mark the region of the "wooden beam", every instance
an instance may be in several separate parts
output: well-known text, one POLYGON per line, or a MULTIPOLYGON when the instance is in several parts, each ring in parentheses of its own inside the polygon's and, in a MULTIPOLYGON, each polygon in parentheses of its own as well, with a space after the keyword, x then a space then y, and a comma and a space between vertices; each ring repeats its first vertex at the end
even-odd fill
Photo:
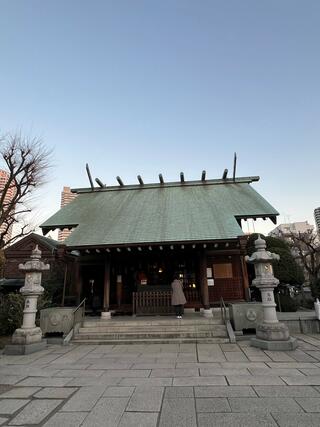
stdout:
POLYGON ((206 179, 206 171, 204 170, 203 169, 201 177, 201 181, 205 181, 206 179))
POLYGON ((97 183, 101 188, 105 188, 106 186, 106 185, 102 183, 102 182, 99 178, 95 178, 95 180, 97 183))
POLYGON ((91 188, 92 191, 94 188, 93 182, 91 174, 88 163, 86 163, 86 170, 90 184, 91 188))
POLYGON ((233 171, 233 181, 235 181, 236 175, 237 158, 237 156, 236 151, 234 154, 234 158, 233 171))
POLYGON ((202 251, 199 255, 199 272, 200 286, 202 301, 205 310, 210 308, 209 297, 209 293, 207 279, 207 259, 205 251, 202 251))
POLYGON ((106 258, 104 268, 104 286, 103 305, 103 309, 105 312, 109 311, 110 303, 110 262, 109 258, 106 258))
POLYGON ((159 174, 159 178, 160 184, 164 184, 164 180, 162 174, 159 174))
POLYGON ((138 174, 137 178, 140 184, 140 185, 144 185, 144 183, 141 176, 139 175, 138 174))
POLYGON ((118 182, 121 187, 125 185, 124 184, 122 180, 118 175, 116 178, 118 182))

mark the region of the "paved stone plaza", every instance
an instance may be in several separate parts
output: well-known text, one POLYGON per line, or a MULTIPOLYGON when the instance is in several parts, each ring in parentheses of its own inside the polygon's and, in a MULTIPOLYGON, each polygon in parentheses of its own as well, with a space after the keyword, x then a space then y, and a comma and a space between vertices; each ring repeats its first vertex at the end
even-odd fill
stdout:
POLYGON ((165 344, 133 345, 71 345, 63 347, 51 345, 46 350, 26 356, 10 356, 0 355, 0 426, 21 426, 38 425, 50 427, 103 426, 167 427, 246 426, 320 426, 320 335, 299 335, 299 349, 291 352, 270 352, 250 347, 248 341, 241 341, 237 344, 165 344))

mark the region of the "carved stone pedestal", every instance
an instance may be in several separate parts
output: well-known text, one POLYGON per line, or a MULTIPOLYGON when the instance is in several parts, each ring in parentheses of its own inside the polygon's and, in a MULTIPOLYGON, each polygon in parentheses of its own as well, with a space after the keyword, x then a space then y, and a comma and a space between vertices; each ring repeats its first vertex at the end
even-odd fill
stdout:
POLYGON ((253 285, 260 289, 262 299, 263 313, 263 321, 256 326, 256 337, 251 339, 251 346, 269 350, 285 350, 283 351, 294 350, 297 346, 297 339, 290 337, 288 327, 284 324, 278 321, 275 308, 276 307, 273 290, 279 284, 279 280, 274 277, 273 273, 272 262, 280 259, 279 255, 266 251, 266 242, 259 237, 255 242, 256 251, 250 257, 246 257, 247 262, 254 264, 256 277, 253 281, 253 285))
POLYGON ((4 352, 6 354, 28 354, 45 348, 46 344, 46 340, 42 340, 42 332, 40 328, 36 326, 35 322, 37 310, 37 303, 38 297, 45 291, 41 285, 42 271, 48 270, 50 268, 48 264, 44 264, 41 260, 41 252, 36 245, 36 247, 32 252, 31 259, 24 264, 19 264, 19 269, 26 272, 25 283, 20 292, 25 298, 25 303, 23 313, 23 325, 15 331, 12 337, 12 344, 5 347, 4 352))

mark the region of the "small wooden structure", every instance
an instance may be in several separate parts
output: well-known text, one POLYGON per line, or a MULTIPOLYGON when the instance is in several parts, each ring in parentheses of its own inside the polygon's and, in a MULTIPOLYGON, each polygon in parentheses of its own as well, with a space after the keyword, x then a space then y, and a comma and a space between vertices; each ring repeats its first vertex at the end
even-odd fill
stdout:
POLYGON ((85 296, 93 311, 115 311, 119 313, 152 314, 172 313, 170 285, 174 274, 179 274, 183 284, 188 308, 208 308, 219 301, 221 296, 226 300, 241 300, 247 297, 248 282, 247 271, 244 259, 247 238, 241 228, 241 221, 250 218, 269 218, 276 223, 277 211, 250 186, 253 181, 258 181, 259 177, 227 178, 225 172, 222 179, 207 180, 204 170, 199 181, 188 181, 182 172, 178 182, 166 182, 160 173, 159 183, 147 184, 138 176, 138 185, 127 185, 118 177, 119 186, 103 186, 74 189, 78 196, 69 204, 61 209, 41 226, 44 233, 59 228, 73 230, 61 248, 72 260, 67 268, 73 272, 68 289, 69 295, 75 295, 79 303, 85 296))

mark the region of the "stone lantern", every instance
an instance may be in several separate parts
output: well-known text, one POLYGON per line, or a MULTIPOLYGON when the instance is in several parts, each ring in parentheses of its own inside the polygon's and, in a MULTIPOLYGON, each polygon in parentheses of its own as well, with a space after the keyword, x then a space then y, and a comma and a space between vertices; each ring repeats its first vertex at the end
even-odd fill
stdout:
POLYGON ((31 258, 23 264, 19 264, 19 269, 25 272, 25 284, 20 290, 21 294, 25 297, 25 303, 23 313, 23 322, 21 328, 16 329, 12 337, 12 344, 5 347, 5 354, 26 354, 34 352, 44 348, 46 345, 46 341, 42 339, 42 332, 40 328, 36 326, 35 322, 37 310, 37 303, 38 297, 44 292, 44 288, 41 285, 42 272, 50 269, 50 265, 46 264, 41 261, 41 251, 36 244, 36 248, 32 251, 31 258))
POLYGON ((246 262, 254 264, 256 278, 251 283, 260 290, 262 299, 263 313, 263 321, 256 326, 256 337, 251 339, 251 346, 269 350, 294 350, 297 346, 297 339, 290 337, 288 328, 285 324, 278 321, 275 307, 274 292, 274 288, 278 286, 279 280, 273 276, 273 271, 272 262, 279 260, 280 256, 276 254, 266 251, 266 241, 262 239, 259 234, 258 240, 254 241, 256 250, 250 257, 246 255, 246 262))

